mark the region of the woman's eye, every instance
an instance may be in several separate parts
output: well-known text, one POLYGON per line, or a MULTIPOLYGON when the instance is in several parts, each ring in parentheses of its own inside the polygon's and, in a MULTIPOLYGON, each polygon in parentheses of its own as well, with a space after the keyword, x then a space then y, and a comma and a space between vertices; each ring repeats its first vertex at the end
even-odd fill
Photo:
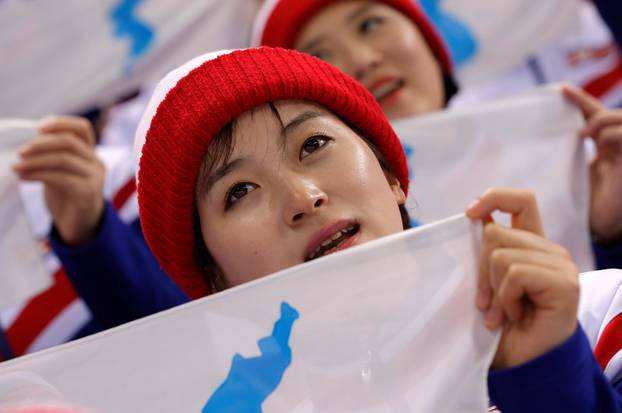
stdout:
POLYGON ((378 26, 383 22, 383 19, 379 17, 368 17, 361 22, 359 26, 359 32, 363 34, 367 33, 378 26))
POLYGON ((226 204, 226 209, 230 207, 237 202, 254 190, 258 187, 257 185, 249 182, 245 182, 243 183, 239 183, 233 186, 229 191, 227 195, 226 204))
POLYGON ((301 148, 300 155, 300 159, 302 159, 319 149, 329 142, 330 138, 323 136, 314 136, 307 139, 303 144, 301 148))
POLYGON ((316 51, 309 53, 313 56, 321 60, 325 61, 329 61, 330 57, 331 59, 331 54, 327 51, 316 51))

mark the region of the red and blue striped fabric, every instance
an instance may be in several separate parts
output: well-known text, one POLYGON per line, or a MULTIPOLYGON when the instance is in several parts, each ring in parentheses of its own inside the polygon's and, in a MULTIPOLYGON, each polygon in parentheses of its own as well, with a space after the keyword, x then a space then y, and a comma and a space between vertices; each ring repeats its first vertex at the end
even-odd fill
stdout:
MULTIPOLYGON (((0 361, 47 348, 95 332, 100 329, 93 319, 89 310, 73 288, 61 264, 51 251, 47 241, 47 236, 50 226, 50 219, 43 205, 40 186, 29 186, 22 194, 26 202, 26 208, 32 225, 37 235, 41 237, 42 248, 46 251, 46 264, 54 280, 49 288, 32 298, 11 308, 0 310, 0 361)), ((131 223, 138 219, 138 214, 133 161, 130 149, 98 149, 98 155, 105 163, 107 171, 104 194, 114 207, 123 221, 131 223)))

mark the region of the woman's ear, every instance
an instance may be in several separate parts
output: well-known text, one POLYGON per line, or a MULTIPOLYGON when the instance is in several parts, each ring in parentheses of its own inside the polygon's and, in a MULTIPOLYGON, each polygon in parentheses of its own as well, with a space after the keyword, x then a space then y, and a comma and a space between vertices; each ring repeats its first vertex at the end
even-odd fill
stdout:
POLYGON ((399 180, 395 176, 389 172, 385 170, 385 176, 390 186, 391 190, 398 205, 404 205, 406 201, 406 196, 404 192, 401 187, 399 180))
POLYGON ((214 293, 222 291, 230 287, 221 269, 214 263, 210 263, 205 266, 204 269, 210 285, 210 287, 214 293))
POLYGON ((406 196, 400 185, 399 181, 397 179, 393 179, 391 184, 390 182, 390 184, 391 190, 395 198, 398 205, 404 205, 406 201, 406 196))

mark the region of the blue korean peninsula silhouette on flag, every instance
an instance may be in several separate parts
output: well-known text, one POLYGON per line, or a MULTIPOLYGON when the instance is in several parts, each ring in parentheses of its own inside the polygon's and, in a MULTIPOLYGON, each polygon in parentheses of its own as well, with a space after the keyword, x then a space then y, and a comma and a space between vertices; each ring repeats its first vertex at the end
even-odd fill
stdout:
POLYGON ((275 323, 271 335, 260 339, 258 345, 261 355, 256 357, 246 358, 237 353, 233 357, 230 370, 226 379, 209 398, 201 413, 262 413, 261 405, 268 396, 274 392, 281 380, 285 371, 291 363, 292 355, 289 340, 294 321, 299 317, 299 312, 286 302, 282 302, 280 308, 280 318, 275 323))
POLYGON ((109 17, 114 27, 114 35, 119 38, 128 37, 131 42, 129 55, 125 64, 125 68, 126 74, 130 72, 135 61, 149 51, 153 45, 154 35, 154 29, 147 23, 138 17, 136 10, 144 0, 121 0, 109 13, 109 17))

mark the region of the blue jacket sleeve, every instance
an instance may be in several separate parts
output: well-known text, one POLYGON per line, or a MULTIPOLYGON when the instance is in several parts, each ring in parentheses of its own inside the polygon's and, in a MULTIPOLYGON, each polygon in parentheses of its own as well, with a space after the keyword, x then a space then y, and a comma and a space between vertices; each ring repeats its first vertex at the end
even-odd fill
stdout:
POLYGON ((107 202, 99 231, 95 239, 85 245, 69 246, 63 243, 54 228, 50 236, 50 243, 54 252, 60 259, 72 284, 91 311, 95 319, 105 328, 113 327, 172 307, 190 300, 160 268, 155 258, 144 241, 138 220, 131 225, 122 222, 113 207, 107 202))
POLYGON ((527 412, 534 413, 544 412, 585 413, 597 412, 602 413, 622 412, 622 396, 603 374, 599 365, 593 356, 589 343, 582 329, 578 327, 575 333, 566 342, 549 352, 529 362, 511 369, 491 370, 488 377, 488 385, 490 398, 503 413, 527 412))
POLYGON ((616 41, 619 48, 622 49, 622 2, 619 0, 594 0, 594 2, 604 20, 609 27, 616 41))
POLYGON ((592 245, 596 263, 596 268, 600 270, 601 269, 615 268, 622 269, 622 240, 621 242, 605 245, 594 243, 592 245))

